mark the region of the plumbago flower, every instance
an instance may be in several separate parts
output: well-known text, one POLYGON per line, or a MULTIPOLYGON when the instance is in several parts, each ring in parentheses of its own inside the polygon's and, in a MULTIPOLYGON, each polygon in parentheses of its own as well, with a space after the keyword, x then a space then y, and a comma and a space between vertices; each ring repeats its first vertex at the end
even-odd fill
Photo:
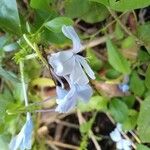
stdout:
POLYGON ((119 150, 131 150, 132 142, 129 140, 122 138, 121 131, 122 133, 122 128, 121 124, 118 123, 117 126, 114 131, 113 130, 110 134, 111 139, 115 142, 116 142, 116 148, 119 150))
POLYGON ((31 149, 32 142, 31 144, 32 139, 31 141, 32 135, 33 126, 32 119, 30 113, 27 113, 26 122, 17 136, 13 137, 11 141, 9 146, 9 150, 18 150, 18 149, 22 150, 31 149))
POLYGON ((79 38, 72 26, 65 26, 65 24, 62 28, 62 32, 63 32, 65 36, 72 40, 73 44, 73 48, 69 50, 63 51, 56 53, 50 55, 52 56, 48 56, 49 63, 52 67, 53 68, 55 73, 59 76, 61 76, 63 77, 67 75, 70 77, 71 82, 82 85, 87 84, 89 81, 88 77, 86 75, 87 74, 91 79, 95 79, 95 76, 89 65, 87 63, 85 58, 77 54, 78 53, 82 51, 82 46, 79 38), (83 70, 84 67, 85 72, 83 70), (86 74, 85 73, 86 72, 86 74))
POLYGON ((123 93, 125 93, 129 91, 129 85, 128 84, 129 80, 129 76, 127 75, 125 75, 122 83, 119 84, 118 87, 123 93))
POLYGON ((69 111, 74 108, 77 103, 77 100, 80 99, 85 102, 89 100, 93 93, 92 89, 89 85, 89 80, 87 76, 88 75, 91 79, 95 79, 95 77, 94 73, 88 64, 85 58, 77 54, 82 51, 82 46, 79 38, 72 26, 64 26, 66 25, 62 26, 62 31, 66 37, 72 40, 73 44, 73 48, 68 50, 55 53, 50 56, 48 56, 49 64, 52 66, 54 73, 53 73, 57 79, 60 77, 64 77, 68 83, 70 88, 70 90, 69 91, 64 89, 62 84, 61 82, 62 87, 58 86, 56 87, 57 99, 56 101, 58 105, 55 110, 56 111, 62 113, 68 112, 69 111))
MULTIPOLYGON (((74 108, 77 103, 77 100, 80 99, 85 102, 88 102, 93 93, 92 89, 88 84, 84 85, 73 84, 68 80, 70 79, 67 79, 69 83, 70 87, 70 91, 68 91, 59 86, 56 87, 57 99, 56 101, 58 105, 55 110, 56 111, 62 113, 68 112, 69 111, 74 108)), ((66 76, 65 78, 67 78, 66 76)))

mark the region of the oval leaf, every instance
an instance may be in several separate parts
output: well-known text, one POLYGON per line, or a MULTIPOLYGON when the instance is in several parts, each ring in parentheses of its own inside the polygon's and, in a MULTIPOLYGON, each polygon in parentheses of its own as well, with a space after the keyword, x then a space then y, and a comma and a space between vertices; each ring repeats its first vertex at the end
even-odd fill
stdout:
POLYGON ((73 25, 73 21, 69 18, 65 17, 59 17, 55 18, 52 20, 46 23, 45 22, 45 27, 54 32, 61 32, 61 29, 63 25, 73 25))
POLYGON ((108 58, 109 63, 111 64, 114 69, 124 74, 129 74, 130 72, 130 67, 129 63, 117 49, 109 39, 108 38, 106 45, 107 43, 108 58))
POLYGON ((15 34, 20 34, 21 30, 20 20, 19 18, 18 11, 17 7, 16 0, 0 0, 0 27, 5 30, 9 32, 11 32, 15 34))

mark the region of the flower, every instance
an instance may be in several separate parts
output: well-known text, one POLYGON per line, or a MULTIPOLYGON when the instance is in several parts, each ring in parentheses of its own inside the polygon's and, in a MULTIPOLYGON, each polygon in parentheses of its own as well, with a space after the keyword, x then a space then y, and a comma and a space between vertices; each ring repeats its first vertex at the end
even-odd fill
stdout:
POLYGON ((122 83, 119 84, 118 87, 123 93, 125 93, 129 91, 129 85, 128 84, 129 80, 129 76, 127 75, 125 75, 122 83))
POLYGON ((52 67, 53 68, 55 73, 59 76, 63 76, 63 77, 67 75, 70 77, 71 82, 72 82, 75 84, 86 85, 89 81, 87 74, 91 79, 95 79, 95 77, 94 73, 88 64, 85 58, 77 54, 78 53, 83 50, 82 49, 82 48, 79 37, 78 36, 72 26, 65 26, 65 24, 62 28, 62 32, 63 32, 65 36, 72 40, 73 44, 73 48, 69 50, 64 51, 52 54, 50 55, 52 56, 48 56, 49 63, 52 67), (83 70, 84 68, 85 72, 83 70), (86 71, 86 75, 85 73, 86 71))
POLYGON ((20 147, 20 150, 31 149, 32 142, 31 144, 33 126, 32 119, 30 113, 27 113, 26 122, 17 136, 13 137, 10 143, 9 148, 11 150, 18 150, 20 147))
POLYGON ((122 128, 121 124, 117 124, 117 126, 114 131, 113 130, 110 134, 111 139, 115 142, 116 142, 116 148, 119 150, 131 150, 131 148, 132 142, 129 140, 122 138, 121 134, 122 130, 122 128))
POLYGON ((118 86, 120 90, 124 93, 128 91, 129 89, 129 85, 127 84, 121 83, 123 84, 119 84, 118 86))
POLYGON ((68 91, 59 86, 56 87, 57 99, 56 101, 58 105, 55 110, 56 111, 61 113, 65 113, 69 111, 74 108, 77 103, 77 100, 80 99, 85 102, 89 102, 88 101, 92 95, 93 93, 92 88, 87 84, 88 85, 83 85, 73 84, 70 86, 70 90, 68 91))

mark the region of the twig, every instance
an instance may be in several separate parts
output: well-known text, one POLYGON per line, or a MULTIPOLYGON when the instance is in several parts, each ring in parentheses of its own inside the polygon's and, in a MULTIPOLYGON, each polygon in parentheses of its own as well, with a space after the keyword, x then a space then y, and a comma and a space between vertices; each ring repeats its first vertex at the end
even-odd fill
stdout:
POLYGON ((142 41, 137 37, 129 30, 127 28, 119 19, 117 15, 116 15, 114 11, 112 11, 108 6, 107 8, 112 16, 118 23, 127 34, 131 36, 141 45, 143 45, 143 41, 142 41))
POLYGON ((62 121, 58 119, 57 119, 54 121, 58 124, 59 124, 70 127, 70 128, 74 128, 79 129, 79 126, 68 122, 62 121))
MULTIPOLYGON (((89 48, 91 48, 106 42, 108 37, 109 36, 102 36, 104 37, 93 39, 95 40, 92 40, 88 43, 83 45, 82 50, 89 48)), ((110 34, 109 37, 110 39, 114 38, 114 34, 110 34)))
POLYGON ((49 145, 53 144, 60 147, 67 148, 73 150, 78 150, 79 148, 79 147, 72 145, 60 142, 56 141, 47 140, 46 143, 49 145))
MULTIPOLYGON (((89 132, 89 136, 93 142, 95 146, 96 150, 101 150, 101 148, 96 139, 92 131, 90 130, 89 132)), ((78 109, 77 111, 78 118, 79 120, 79 124, 85 123, 86 122, 81 113, 78 109)))

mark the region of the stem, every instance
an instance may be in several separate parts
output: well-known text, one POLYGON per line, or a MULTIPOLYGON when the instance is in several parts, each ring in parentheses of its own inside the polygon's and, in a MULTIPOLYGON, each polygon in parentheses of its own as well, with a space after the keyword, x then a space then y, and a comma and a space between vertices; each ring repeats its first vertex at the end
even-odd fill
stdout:
POLYGON ((25 104, 25 106, 28 106, 28 104, 27 91, 24 77, 24 69, 23 71, 24 65, 22 61, 21 60, 19 64, 20 66, 21 80, 23 92, 25 104))
POLYGON ((127 34, 131 36, 141 45, 143 45, 143 41, 142 41, 137 37, 129 30, 127 28, 119 19, 117 15, 116 15, 114 11, 112 11, 108 6, 107 8, 112 16, 118 23, 127 34))
MULTIPOLYGON (((35 43, 33 45, 32 43, 27 37, 24 33, 23 36, 26 42, 36 53, 40 59, 46 66, 48 68, 49 68, 47 63, 45 59, 44 57, 43 59, 43 55, 42 57, 41 53, 35 43)), ((36 57, 36 56, 35 55, 35 57, 36 57)))

